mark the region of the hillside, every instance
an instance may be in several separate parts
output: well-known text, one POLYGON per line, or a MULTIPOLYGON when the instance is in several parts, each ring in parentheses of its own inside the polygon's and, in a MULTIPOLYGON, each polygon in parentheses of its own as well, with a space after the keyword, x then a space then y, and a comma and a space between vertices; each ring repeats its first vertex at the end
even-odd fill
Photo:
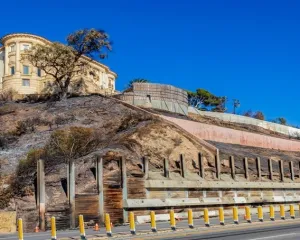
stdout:
MULTIPOLYGON (((95 153, 109 160, 105 167, 105 175, 112 175, 117 174, 117 165, 113 160, 122 155, 127 161, 127 166, 130 175, 138 176, 142 174, 141 165, 141 157, 146 155, 150 160, 150 170, 154 172, 161 172, 163 167, 163 158, 170 159, 170 169, 177 177, 179 154, 185 153, 188 168, 191 172, 195 171, 191 160, 197 157, 198 152, 202 152, 208 167, 208 162, 213 163, 214 153, 191 135, 155 116, 137 108, 133 108, 116 100, 99 96, 73 98, 59 102, 37 103, 7 103, 0 107, 0 138, 1 142, 0 157, 0 173, 2 185, 1 191, 10 191, 19 197, 8 195, 10 199, 9 209, 30 209, 35 205, 34 194, 35 164, 36 158, 40 157, 40 152, 46 152, 52 147, 54 136, 60 136, 59 140, 62 147, 55 146, 51 151, 57 151, 53 157, 46 156, 46 178, 48 201, 48 208, 65 204, 66 200, 60 187, 61 181, 66 178, 66 167, 67 157, 60 151, 64 146, 65 141, 63 137, 68 136, 72 133, 82 145, 89 141, 93 143, 84 148, 77 148, 78 152, 73 155, 76 160, 76 191, 83 193, 95 192, 94 179, 91 170, 94 166, 95 153), (11 189, 16 187, 15 178, 18 184, 17 189, 11 189), (84 134, 89 134, 87 140, 84 134)), ((1 207, 6 207, 6 199, 0 199, 1 207)))

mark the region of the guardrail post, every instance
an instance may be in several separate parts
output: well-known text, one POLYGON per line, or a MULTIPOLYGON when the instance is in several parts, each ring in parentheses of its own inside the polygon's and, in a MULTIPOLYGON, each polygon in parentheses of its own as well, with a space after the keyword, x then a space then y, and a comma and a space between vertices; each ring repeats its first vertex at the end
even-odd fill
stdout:
POLYGON ((269 179, 272 180, 273 180, 273 170, 272 163, 272 159, 268 159, 268 163, 269 175, 269 179))
POLYGON ((219 148, 218 150, 217 148, 215 157, 216 173, 216 177, 219 181, 220 178, 221 170, 220 158, 219 153, 219 148))
POLYGON ((283 160, 280 160, 279 163, 280 179, 283 183, 284 179, 284 171, 283 164, 283 160))
POLYGON ((249 223, 253 222, 251 220, 251 211, 249 206, 247 206, 245 207, 246 219, 248 223, 249 223))
POLYGON ((295 214, 294 205, 291 204, 290 207, 290 217, 293 219, 295 219, 295 214))
POLYGON ((169 160, 168 159, 164 159, 164 177, 169 178, 169 160))
POLYGON ((234 156, 230 156, 229 160, 230 162, 231 173, 232 179, 235 179, 235 163, 234 156))
POLYGON ((270 205, 269 208, 270 219, 271 221, 275 221, 275 213, 274 206, 272 205, 270 205))
POLYGON ((280 216, 282 220, 285 220, 285 206, 284 205, 280 205, 280 216))
POLYGON ((176 224, 174 210, 170 210, 170 225, 172 230, 175 231, 176 229, 176 224))
POLYGON ((86 240, 85 232, 84 223, 83 215, 79 215, 79 223, 80 237, 82 240, 86 240))
POLYGON ((20 240, 24 240, 23 231, 23 223, 21 218, 19 218, 18 221, 18 239, 20 240))
POLYGON ((257 157, 256 160, 257 174, 258 179, 260 182, 262 178, 261 169, 261 164, 260 157, 257 157))
POLYGON ((223 207, 220 207, 219 210, 219 217, 220 225, 225 225, 224 211, 223 207))
POLYGON ((248 159, 246 156, 244 159, 244 165, 245 177, 248 181, 249 180, 249 176, 248 167, 249 169, 248 164, 248 159))
POLYGON ((189 228, 194 228, 193 223, 193 214, 192 209, 188 209, 188 224, 189 228))
POLYGON ((107 213, 105 215, 105 219, 106 233, 108 237, 112 237, 112 232, 110 219, 110 215, 107 213))
POLYGON ((199 173, 200 177, 204 179, 205 177, 204 166, 203 157, 201 153, 199 151, 198 156, 199 171, 199 173))
POLYGON ((239 224, 238 209, 237 207, 233 207, 233 218, 234 224, 239 224))
POLYGON ((130 230, 130 232, 133 236, 134 235, 136 234, 135 223, 134 214, 135 213, 131 212, 129 214, 130 230))
POLYGON ((260 206, 257 208, 258 212, 258 218, 260 222, 263 222, 263 210, 262 206, 260 206))
POLYGON ((204 222, 206 227, 209 227, 210 225, 209 217, 209 213, 207 208, 205 208, 204 211, 204 222))
POLYGON ((289 165, 290 169, 291 180, 294 181, 295 179, 294 170, 293 161, 290 161, 289 165))
POLYGON ((151 224, 151 228, 152 232, 157 232, 156 224, 156 220, 155 213, 156 212, 152 211, 150 213, 151 224))
POLYGON ((55 217, 51 217, 51 240, 56 240, 57 239, 56 232, 56 222, 55 217))

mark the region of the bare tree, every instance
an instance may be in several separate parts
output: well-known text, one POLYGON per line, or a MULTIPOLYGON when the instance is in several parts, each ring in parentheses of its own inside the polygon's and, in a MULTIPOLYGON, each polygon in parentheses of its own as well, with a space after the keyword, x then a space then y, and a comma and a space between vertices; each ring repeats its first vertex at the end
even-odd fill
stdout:
POLYGON ((33 46, 32 48, 26 51, 22 58, 22 61, 28 61, 34 66, 44 71, 47 75, 52 76, 54 83, 58 89, 58 92, 61 99, 67 98, 68 90, 71 81, 78 75, 86 71, 89 65, 89 61, 91 61, 97 56, 102 59, 106 57, 108 52, 112 49, 108 34, 102 30, 90 29, 82 29, 84 30, 79 30, 71 34, 67 37, 67 45, 56 42, 51 44, 43 45, 38 44, 33 46))

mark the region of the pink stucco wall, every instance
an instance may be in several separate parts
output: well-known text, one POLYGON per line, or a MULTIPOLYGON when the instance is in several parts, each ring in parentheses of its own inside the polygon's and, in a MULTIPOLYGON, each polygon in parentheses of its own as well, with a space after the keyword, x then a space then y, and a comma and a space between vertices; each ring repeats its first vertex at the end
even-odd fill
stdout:
POLYGON ((185 130, 201 139, 214 141, 227 143, 243 145, 257 147, 274 149, 290 151, 300 151, 300 141, 296 141, 284 139, 258 134, 242 131, 221 127, 202 123, 181 119, 170 117, 165 116, 161 116, 161 117, 178 125, 185 130))

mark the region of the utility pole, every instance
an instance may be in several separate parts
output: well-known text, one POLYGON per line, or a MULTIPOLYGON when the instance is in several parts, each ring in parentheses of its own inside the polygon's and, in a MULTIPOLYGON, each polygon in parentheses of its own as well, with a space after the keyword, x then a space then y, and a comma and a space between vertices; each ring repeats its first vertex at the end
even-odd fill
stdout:
POLYGON ((233 99, 233 103, 234 111, 233 113, 236 114, 236 108, 240 107, 240 101, 237 99, 233 99))

